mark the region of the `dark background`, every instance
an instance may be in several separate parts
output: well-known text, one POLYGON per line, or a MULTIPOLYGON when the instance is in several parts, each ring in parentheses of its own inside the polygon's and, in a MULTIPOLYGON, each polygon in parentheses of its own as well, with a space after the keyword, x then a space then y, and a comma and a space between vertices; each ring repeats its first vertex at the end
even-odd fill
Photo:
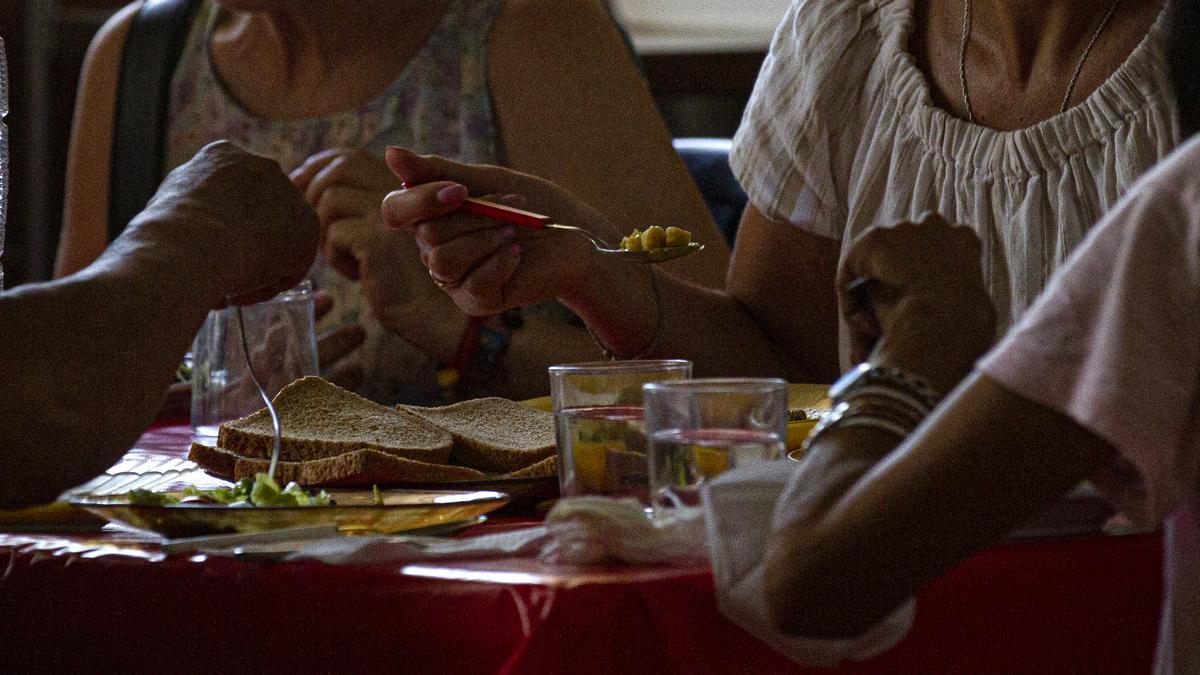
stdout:
MULTIPOLYGON (((50 278, 62 213, 63 186, 74 97, 79 71, 90 39, 107 17, 128 0, 0 0, 0 36, 5 39, 10 79, 10 168, 11 186, 3 261, 6 286, 50 278)), ((647 80, 674 136, 732 136, 762 60, 763 53, 726 53, 716 54, 643 55, 642 60, 647 80)))

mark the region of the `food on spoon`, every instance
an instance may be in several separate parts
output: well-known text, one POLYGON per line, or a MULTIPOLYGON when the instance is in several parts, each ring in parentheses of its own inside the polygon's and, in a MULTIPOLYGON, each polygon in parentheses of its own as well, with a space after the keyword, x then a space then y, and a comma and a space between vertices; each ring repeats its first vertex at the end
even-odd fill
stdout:
POLYGON ((516 471, 541 461, 555 453, 555 431, 553 415, 503 398, 490 397, 470 400, 443 407, 426 408, 411 406, 401 406, 406 410, 449 432, 455 441, 451 459, 454 463, 488 472, 505 473, 516 471))
POLYGON ((649 251, 661 248, 665 245, 666 241, 665 229, 660 226, 655 225, 648 228, 642 233, 641 240, 643 250, 649 251))
POLYGON ((667 247, 686 246, 692 242, 692 232, 681 228, 671 226, 666 228, 665 233, 665 243, 667 247))
MULTIPOLYGON (((380 405, 343 389, 319 377, 304 377, 286 386, 273 399, 283 433, 279 460, 292 462, 326 458, 357 450, 367 449, 431 464, 446 464, 454 441, 450 434, 407 412, 380 405)), ((243 457, 269 459, 272 451, 273 431, 269 413, 264 409, 248 416, 220 425, 217 446, 243 457)))
POLYGON ((648 228, 643 232, 635 228, 629 236, 623 238, 621 242, 621 248, 626 251, 654 251, 666 247, 688 246, 692 241, 692 233, 687 230, 673 226, 665 228, 656 225, 648 228))
POLYGON ((636 227, 630 235, 622 239, 621 244, 621 249, 628 251, 642 251, 642 234, 636 227))

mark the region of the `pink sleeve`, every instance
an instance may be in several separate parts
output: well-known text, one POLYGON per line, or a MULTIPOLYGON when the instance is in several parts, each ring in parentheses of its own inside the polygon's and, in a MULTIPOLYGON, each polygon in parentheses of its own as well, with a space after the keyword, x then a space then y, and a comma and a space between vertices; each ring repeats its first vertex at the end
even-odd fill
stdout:
POLYGON ((1157 521, 1169 514, 1183 497, 1194 495, 1198 488, 1197 397, 1200 362, 1200 145, 1191 143, 1138 183, 1079 247, 1025 317, 979 365, 980 370, 1014 392, 1065 414, 1115 447, 1139 474, 1138 494, 1145 496, 1130 515, 1157 521))

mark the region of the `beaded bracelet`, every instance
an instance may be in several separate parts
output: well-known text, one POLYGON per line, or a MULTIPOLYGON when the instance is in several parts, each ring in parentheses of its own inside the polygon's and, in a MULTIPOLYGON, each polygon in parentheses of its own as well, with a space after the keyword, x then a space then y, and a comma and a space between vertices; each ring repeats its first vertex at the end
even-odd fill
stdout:
POLYGON ((505 376, 501 363, 509 348, 513 331, 523 327, 523 319, 518 308, 501 314, 483 317, 471 317, 458 345, 453 360, 438 370, 437 379, 443 404, 490 394, 496 383, 505 376))

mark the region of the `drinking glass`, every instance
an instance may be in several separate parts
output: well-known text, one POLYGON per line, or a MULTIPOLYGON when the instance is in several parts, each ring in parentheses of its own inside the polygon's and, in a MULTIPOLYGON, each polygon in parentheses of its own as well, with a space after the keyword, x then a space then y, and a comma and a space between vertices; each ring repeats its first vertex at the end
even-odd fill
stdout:
POLYGON ((632 496, 649 505, 646 442, 643 422, 642 387, 649 382, 690 378, 692 364, 685 360, 647 360, 640 361, 595 362, 552 366, 549 370, 558 450, 560 494, 565 497, 587 495, 632 496))
POLYGON ((5 238, 6 204, 9 187, 8 174, 8 131, 4 123, 4 119, 8 112, 8 83, 7 70, 4 47, 4 41, 0 37, 0 290, 4 289, 3 257, 5 238))
MULTIPOLYGON (((220 423, 253 413, 262 407, 262 400, 248 372, 235 307, 210 312, 193 345, 193 378, 191 423, 196 440, 207 441, 216 437, 220 423)), ((314 320, 314 302, 311 281, 305 280, 300 285, 265 302, 243 307, 247 342, 254 371, 272 398, 283 387, 302 376, 318 374, 318 367, 314 320)))
POLYGON ((643 389, 646 433, 649 439, 651 504, 657 516, 676 506, 698 506, 699 490, 703 483, 732 468, 781 458, 785 452, 788 391, 786 381, 778 379, 740 379, 715 378, 645 384, 643 389))

